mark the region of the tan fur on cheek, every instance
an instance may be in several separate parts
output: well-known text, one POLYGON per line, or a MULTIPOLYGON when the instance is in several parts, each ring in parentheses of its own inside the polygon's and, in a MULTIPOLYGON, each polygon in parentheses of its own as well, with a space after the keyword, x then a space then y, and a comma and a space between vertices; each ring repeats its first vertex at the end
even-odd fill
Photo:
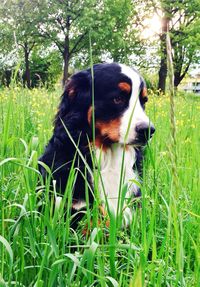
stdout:
POLYGON ((108 122, 104 122, 100 121, 96 122, 96 129, 98 130, 99 134, 103 141, 103 139, 108 139, 114 142, 118 142, 120 137, 119 130, 121 121, 120 119, 116 119, 108 122))
MULTIPOLYGON (((97 120, 95 124, 96 134, 95 139, 95 143, 96 147, 100 148, 107 149, 108 146, 106 146, 105 142, 118 142, 120 137, 119 130, 121 122, 121 119, 119 118, 117 119, 111 120, 107 122, 97 120)), ((92 106, 90 106, 87 113, 87 120, 90 126, 91 126, 92 122, 92 114, 93 110, 92 106)))

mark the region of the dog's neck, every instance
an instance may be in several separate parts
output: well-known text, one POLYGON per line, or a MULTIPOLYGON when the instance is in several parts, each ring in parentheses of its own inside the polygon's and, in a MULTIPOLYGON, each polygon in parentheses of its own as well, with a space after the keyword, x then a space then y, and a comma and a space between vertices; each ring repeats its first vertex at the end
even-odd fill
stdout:
POLYGON ((107 169, 117 169, 121 170, 122 166, 132 169, 134 164, 136 160, 136 155, 135 150, 133 146, 126 145, 126 146, 117 143, 110 145, 110 148, 102 149, 97 148, 96 151, 96 155, 98 162, 99 160, 101 172, 103 172, 107 169))
MULTIPOLYGON (((125 146, 118 144, 114 144, 108 149, 97 149, 96 153, 100 168, 102 181, 99 182, 100 194, 102 200, 104 205, 106 205, 106 201, 105 196, 106 196, 109 207, 115 214, 117 214, 119 193, 121 194, 122 187, 127 184, 128 188, 126 194, 126 198, 130 200, 132 198, 137 194, 138 188, 134 181, 138 181, 138 176, 137 172, 134 172, 133 167, 136 161, 136 154, 135 150, 133 146, 125 146), (119 189, 121 184, 121 190, 119 189)), ((125 209, 125 217, 130 217, 132 212, 130 208, 126 207, 127 201, 126 199, 123 206, 125 209)), ((131 220, 128 218, 127 221, 131 220)))
MULTIPOLYGON (((122 198, 122 192, 123 186, 127 185, 127 189, 123 206, 123 225, 129 225, 132 219, 133 207, 131 207, 129 203, 136 196, 138 196, 139 188, 136 183, 140 180, 138 180, 138 173, 132 168, 135 164, 137 159, 137 155, 134 146, 128 146, 124 147, 123 145, 113 144, 110 148, 104 149, 96 148, 96 158, 98 163, 98 169, 101 175, 99 178, 99 188, 100 196, 102 207, 111 211, 116 215, 118 211, 118 207, 119 197, 122 198)), ((80 200, 80 201, 73 203, 73 208, 78 210, 86 206, 85 200, 80 200)))

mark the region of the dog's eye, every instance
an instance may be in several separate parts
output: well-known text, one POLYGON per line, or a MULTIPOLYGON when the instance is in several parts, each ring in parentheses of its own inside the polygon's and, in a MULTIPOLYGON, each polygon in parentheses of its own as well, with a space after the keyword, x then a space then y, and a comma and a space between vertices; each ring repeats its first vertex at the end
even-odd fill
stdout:
POLYGON ((122 96, 118 96, 114 97, 113 102, 117 105, 122 104, 126 101, 125 100, 122 96))

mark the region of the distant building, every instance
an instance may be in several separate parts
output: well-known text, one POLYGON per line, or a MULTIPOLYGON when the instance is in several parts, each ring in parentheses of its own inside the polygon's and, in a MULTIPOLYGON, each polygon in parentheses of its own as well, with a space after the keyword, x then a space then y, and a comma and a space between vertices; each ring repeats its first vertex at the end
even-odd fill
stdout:
POLYGON ((180 87, 180 89, 185 91, 188 92, 193 92, 199 94, 200 94, 200 74, 196 75, 196 76, 192 78, 188 78, 180 87))

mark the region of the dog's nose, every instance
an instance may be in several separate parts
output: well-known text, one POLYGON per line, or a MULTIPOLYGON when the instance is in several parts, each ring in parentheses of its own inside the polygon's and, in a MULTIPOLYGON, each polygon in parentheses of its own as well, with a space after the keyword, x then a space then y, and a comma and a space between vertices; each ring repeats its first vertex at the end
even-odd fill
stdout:
POLYGON ((136 126, 136 130, 139 140, 146 141, 150 138, 151 138, 155 131, 155 128, 152 123, 148 124, 146 123, 142 123, 144 124, 140 124, 136 126))

